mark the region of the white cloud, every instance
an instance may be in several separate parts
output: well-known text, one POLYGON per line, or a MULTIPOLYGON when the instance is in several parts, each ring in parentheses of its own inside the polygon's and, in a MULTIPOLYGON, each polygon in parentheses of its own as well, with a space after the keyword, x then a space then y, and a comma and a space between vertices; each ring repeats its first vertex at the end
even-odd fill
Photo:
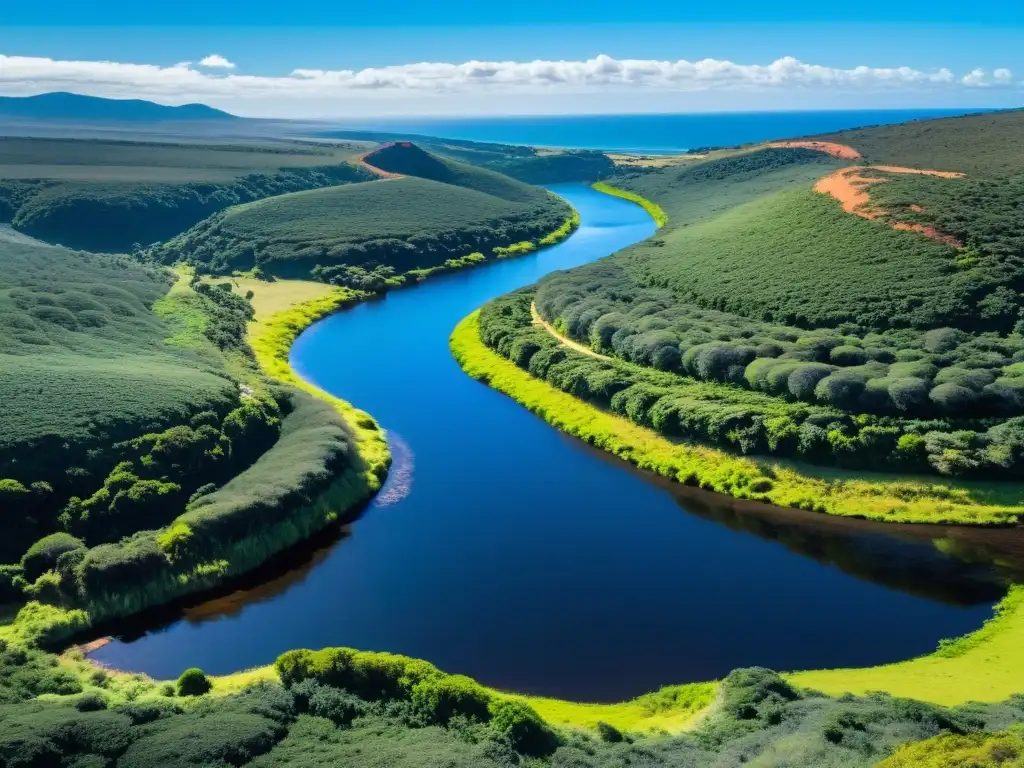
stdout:
POLYGON ((98 96, 147 98, 170 104, 203 101, 228 108, 244 104, 248 113, 271 111, 279 114, 289 111, 286 105, 318 105, 322 114, 330 105, 369 100, 382 105, 424 99, 437 101, 528 94, 619 94, 623 100, 642 94, 676 95, 729 92, 742 99, 741 93, 819 92, 834 98, 839 93, 917 93, 981 86, 1009 86, 1014 84, 1009 70, 975 70, 959 78, 948 69, 921 70, 909 67, 885 68, 862 66, 844 69, 805 63, 788 56, 767 64, 740 64, 725 60, 674 60, 616 59, 603 55, 587 60, 425 62, 373 68, 336 70, 300 69, 279 76, 247 75, 231 71, 235 65, 220 55, 209 55, 196 66, 187 61, 170 66, 102 61, 79 61, 0 55, 0 94, 23 95, 64 89, 98 96), (221 68, 226 72, 209 72, 202 68, 221 68))
POLYGON ((992 71, 991 74, 980 68, 975 68, 961 79, 962 84, 969 87, 979 87, 984 88, 992 86, 1009 86, 1013 84, 1013 78, 1011 70, 1004 68, 998 68, 992 71))
POLYGON ((226 58, 218 54, 212 54, 200 60, 199 64, 204 67, 211 68, 235 69, 236 65, 226 58))

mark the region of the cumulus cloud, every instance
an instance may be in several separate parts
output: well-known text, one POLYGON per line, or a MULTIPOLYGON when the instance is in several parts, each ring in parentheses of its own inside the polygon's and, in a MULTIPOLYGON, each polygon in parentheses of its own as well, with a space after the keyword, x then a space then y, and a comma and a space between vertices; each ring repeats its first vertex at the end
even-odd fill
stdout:
POLYGON ((788 56, 766 64, 743 64, 717 59, 681 60, 617 59, 604 55, 585 60, 424 62, 355 70, 297 69, 279 76, 245 75, 233 71, 236 65, 220 55, 209 55, 195 66, 187 61, 171 66, 104 61, 86 61, 0 55, 0 94, 21 95, 64 89, 99 96, 148 98, 167 103, 203 101, 225 104, 233 102, 322 100, 371 95, 375 98, 506 93, 526 94, 632 92, 687 93, 717 91, 769 91, 773 89, 843 91, 929 90, 981 86, 1013 86, 1010 70, 998 69, 991 73, 978 69, 959 77, 947 68, 921 70, 909 67, 884 68, 865 66, 838 68, 806 63, 788 56))
POLYGON ((235 69, 236 65, 226 58, 218 54, 212 54, 202 59, 199 63, 202 67, 213 68, 235 69))

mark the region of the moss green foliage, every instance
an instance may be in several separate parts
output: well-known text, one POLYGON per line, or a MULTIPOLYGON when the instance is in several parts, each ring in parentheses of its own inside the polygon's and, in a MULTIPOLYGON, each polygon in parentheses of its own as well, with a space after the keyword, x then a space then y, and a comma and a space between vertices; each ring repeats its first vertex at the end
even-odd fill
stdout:
POLYGON ((1024 168, 1024 150, 1019 140, 1024 127, 1024 110, 1005 110, 992 113, 910 122, 896 125, 861 128, 820 136, 814 138, 853 146, 872 164, 902 165, 916 168, 963 172, 972 177, 997 176, 1024 168))
POLYGON ((214 145, 77 140, 5 138, 0 146, 0 221, 12 222, 16 229, 38 238, 76 248, 119 253, 171 237, 227 206, 295 191, 368 180, 370 172, 343 161, 358 151, 356 146, 252 142, 214 145))
POLYGON ((404 272, 435 267, 470 253, 499 254, 495 249, 543 237, 560 227, 571 212, 560 198, 490 171, 435 157, 410 144, 385 147, 366 157, 366 161, 403 177, 286 195, 232 208, 147 253, 148 257, 168 264, 185 259, 213 272, 258 267, 267 273, 294 277, 312 275, 329 282, 361 289, 373 288, 404 272))
POLYGON ((201 669, 195 668, 191 668, 184 671, 179 677, 176 684, 176 691, 179 696, 198 696, 209 692, 213 685, 201 669))
MULTIPOLYGON (((811 466, 741 458, 721 450, 681 440, 673 440, 631 421, 630 411, 648 407, 663 392, 645 387, 623 396, 627 419, 604 411, 516 366, 516 349, 509 344, 510 360, 490 348, 481 340, 480 312, 470 315, 454 330, 450 342, 453 355, 469 375, 481 380, 518 401, 552 425, 640 467, 666 477, 737 497, 763 500, 777 505, 893 522, 933 522, 987 524, 1003 524, 1017 520, 1022 512, 1019 489, 1015 485, 933 481, 918 477, 817 470, 811 466)), ((552 348, 546 356, 540 351, 531 356, 535 368, 546 358, 582 364, 584 356, 552 348)))

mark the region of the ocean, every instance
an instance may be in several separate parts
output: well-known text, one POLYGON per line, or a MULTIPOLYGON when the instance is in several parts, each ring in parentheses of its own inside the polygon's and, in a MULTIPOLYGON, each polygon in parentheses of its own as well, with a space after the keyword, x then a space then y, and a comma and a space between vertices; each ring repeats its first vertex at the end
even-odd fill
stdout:
POLYGON ((976 109, 870 110, 630 115, 553 116, 480 118, 388 118, 351 120, 335 127, 347 130, 366 130, 423 135, 484 142, 658 153, 668 153, 709 146, 730 146, 765 140, 815 134, 851 128, 957 115, 981 111, 976 109))

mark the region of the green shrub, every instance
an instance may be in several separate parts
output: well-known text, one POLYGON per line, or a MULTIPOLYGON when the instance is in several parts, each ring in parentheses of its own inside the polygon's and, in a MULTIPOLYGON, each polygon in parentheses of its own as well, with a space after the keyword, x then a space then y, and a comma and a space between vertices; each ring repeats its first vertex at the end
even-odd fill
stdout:
POLYGON ((540 717, 532 707, 525 703, 517 700, 495 699, 488 705, 491 716, 491 728, 508 737, 514 748, 523 754, 540 756, 549 754, 555 750, 559 743, 558 737, 540 717))
POLYGON ((416 708, 432 722, 445 724, 454 716, 459 715, 474 720, 484 721, 490 717, 488 707, 491 697, 479 684, 467 677, 459 675, 444 675, 420 681, 412 688, 411 701, 416 708))
POLYGON ((212 687, 212 683, 202 670, 197 668, 190 668, 183 672, 177 681, 176 689, 179 696, 200 696, 210 691, 212 687))
POLYGON ((21 562, 26 580, 34 581, 45 572, 54 568, 59 557, 64 553, 84 549, 85 545, 83 541, 66 533, 58 532, 44 537, 31 546, 22 557, 21 562))

